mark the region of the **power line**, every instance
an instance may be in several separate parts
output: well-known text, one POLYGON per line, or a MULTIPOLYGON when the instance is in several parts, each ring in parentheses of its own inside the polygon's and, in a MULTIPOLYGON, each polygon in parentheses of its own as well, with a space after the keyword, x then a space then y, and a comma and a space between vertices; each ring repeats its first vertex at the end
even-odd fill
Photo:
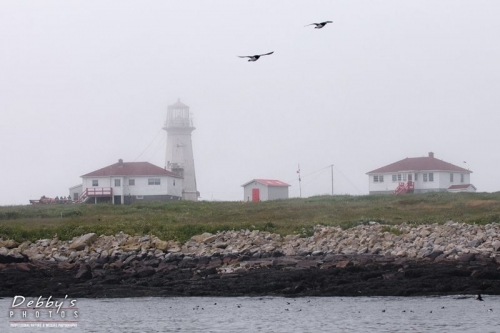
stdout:
POLYGON ((352 185, 358 192, 358 194, 362 194, 362 192, 347 178, 334 164, 334 168, 346 179, 348 183, 352 185))
MULTIPOLYGON (((307 174, 303 176, 300 177, 304 178, 307 177, 316 173, 324 170, 331 167, 331 165, 329 165, 320 169, 307 174)), ((295 179, 291 180, 286 182, 289 183, 290 183, 298 180, 295 179)))
POLYGON ((166 141, 162 141, 157 148, 154 154, 147 160, 148 162, 156 156, 158 152, 162 149, 165 150, 166 148, 166 141))
POLYGON ((159 133, 163 130, 161 128, 157 133, 154 138, 142 152, 137 157, 134 161, 134 162, 138 160, 146 151, 153 143, 157 138, 159 133))

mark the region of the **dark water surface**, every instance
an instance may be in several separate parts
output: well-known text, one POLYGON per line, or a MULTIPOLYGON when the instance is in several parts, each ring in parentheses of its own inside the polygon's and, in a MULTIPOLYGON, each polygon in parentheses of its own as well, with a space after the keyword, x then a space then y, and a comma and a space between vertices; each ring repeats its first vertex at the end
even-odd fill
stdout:
POLYGON ((9 309, 12 305, 12 298, 0 299, 0 306, 4 319, 0 321, 0 332, 193 332, 500 332, 500 296, 492 296, 484 295, 484 302, 479 302, 470 297, 451 296, 443 297, 319 297, 290 298, 274 297, 234 297, 212 298, 197 297, 98 299, 77 299, 78 315, 76 319, 71 316, 72 309, 66 309, 66 318, 54 315, 52 319, 48 317, 47 310, 40 309, 41 316, 37 319, 34 315, 34 310, 28 310, 27 318, 21 318, 20 310, 16 308, 14 318, 9 318, 9 309), (57 320, 64 325, 69 323, 78 327, 18 327, 29 325, 47 326, 51 320, 57 320), (26 321, 40 321, 34 324, 26 321))

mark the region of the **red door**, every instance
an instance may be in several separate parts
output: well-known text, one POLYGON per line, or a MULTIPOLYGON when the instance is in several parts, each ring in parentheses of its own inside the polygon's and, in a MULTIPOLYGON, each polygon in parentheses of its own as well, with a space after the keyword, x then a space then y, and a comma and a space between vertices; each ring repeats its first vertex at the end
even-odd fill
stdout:
POLYGON ((254 188, 253 190, 252 188, 252 201, 260 201, 260 192, 258 188, 254 188))

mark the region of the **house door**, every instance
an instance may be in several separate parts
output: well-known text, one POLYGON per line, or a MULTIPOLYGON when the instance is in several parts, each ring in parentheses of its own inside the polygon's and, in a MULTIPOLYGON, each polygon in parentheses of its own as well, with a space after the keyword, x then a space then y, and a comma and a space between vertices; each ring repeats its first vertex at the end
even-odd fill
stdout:
POLYGON ((253 190, 252 188, 252 201, 260 201, 260 190, 258 188, 254 188, 253 190))
POLYGON ((121 205, 121 196, 114 196, 114 204, 117 205, 121 205))

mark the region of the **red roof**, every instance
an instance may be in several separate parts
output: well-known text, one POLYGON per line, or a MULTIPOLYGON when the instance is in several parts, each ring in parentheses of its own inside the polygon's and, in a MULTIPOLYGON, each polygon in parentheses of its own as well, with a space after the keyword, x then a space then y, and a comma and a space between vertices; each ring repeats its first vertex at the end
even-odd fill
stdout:
POLYGON ((463 189, 467 188, 471 186, 475 189, 475 187, 471 184, 463 184, 459 185, 453 185, 448 188, 449 189, 463 189))
POLYGON ((255 179, 253 180, 248 182, 242 185, 243 186, 245 186, 253 182, 257 182, 263 185, 268 186, 274 186, 281 187, 292 186, 288 184, 278 180, 262 179, 255 179))
POLYGON ((403 172, 401 171, 455 171, 459 172, 472 173, 472 171, 468 170, 444 161, 438 159, 431 156, 426 157, 407 158, 374 170, 367 173, 367 174, 378 173, 403 172))
POLYGON ((114 176, 169 176, 179 178, 183 178, 177 174, 173 172, 159 167, 152 164, 148 162, 123 162, 121 159, 119 162, 103 168, 81 176, 82 177, 91 177, 114 176))

